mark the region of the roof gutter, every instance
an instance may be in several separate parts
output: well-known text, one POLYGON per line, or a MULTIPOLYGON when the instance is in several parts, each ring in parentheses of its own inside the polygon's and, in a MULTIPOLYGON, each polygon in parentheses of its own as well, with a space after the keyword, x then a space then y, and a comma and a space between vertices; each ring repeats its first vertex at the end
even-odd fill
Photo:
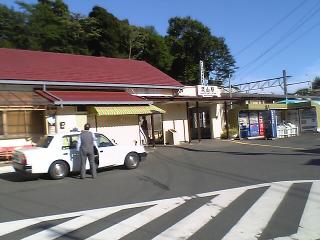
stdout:
POLYGON ((98 83, 86 82, 82 83, 70 82, 52 81, 34 80, 12 80, 0 79, 0 84, 10 84, 31 85, 35 85, 56 86, 79 86, 94 87, 98 87, 129 88, 142 88, 163 89, 176 89, 178 90, 183 88, 185 86, 177 86, 157 85, 153 85, 133 84, 122 84, 102 83, 98 83))
POLYGON ((151 101, 65 101, 61 100, 59 101, 55 101, 54 104, 63 106, 64 105, 150 105, 154 103, 151 101))

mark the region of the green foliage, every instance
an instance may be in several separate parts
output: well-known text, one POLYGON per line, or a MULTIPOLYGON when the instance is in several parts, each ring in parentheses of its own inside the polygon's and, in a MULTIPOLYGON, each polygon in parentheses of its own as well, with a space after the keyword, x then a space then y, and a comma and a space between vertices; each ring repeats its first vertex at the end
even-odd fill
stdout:
POLYGON ((199 84, 199 61, 201 60, 205 62, 206 77, 213 76, 215 81, 222 83, 234 73, 235 62, 223 38, 213 36, 208 28, 200 22, 187 17, 183 18, 177 17, 169 19, 168 35, 164 37, 158 34, 153 27, 139 27, 131 25, 127 20, 121 21, 102 7, 95 6, 87 17, 71 13, 63 0, 39 0, 34 5, 20 1, 16 2, 22 10, 16 11, 0 4, 0 47, 15 48, 69 53, 134 59, 145 61, 165 72, 185 84, 199 84))
POLYGON ((139 28, 135 27, 131 27, 129 49, 130 47, 130 54, 131 58, 139 60, 143 60, 157 67, 162 71, 167 72, 170 70, 172 62, 172 57, 170 53, 169 49, 163 37, 158 34, 153 27, 139 28))
POLYGON ((320 77, 318 76, 317 76, 313 79, 312 84, 312 89, 320 89, 320 77))
POLYGON ((208 27, 204 26, 201 22, 194 20, 189 17, 183 18, 177 17, 169 19, 168 35, 166 39, 171 51, 171 53, 174 57, 172 67, 170 72, 172 76, 186 84, 194 85, 199 83, 199 62, 200 60, 204 61, 206 74, 207 79, 212 72, 216 81, 224 81, 234 73, 235 63, 223 38, 218 38, 212 35, 208 27))
POLYGON ((27 49, 28 47, 28 35, 25 28, 26 28, 26 16, 24 13, 16 12, 12 9, 10 9, 5 6, 0 4, 0 47, 11 48, 18 48, 27 49))
POLYGON ((302 96, 306 95, 310 95, 312 92, 310 88, 303 88, 298 90, 297 90, 295 94, 302 95, 302 96))
POLYGON ((316 76, 312 81, 312 89, 308 88, 303 88, 296 91, 295 94, 302 95, 302 96, 305 95, 319 95, 320 85, 320 77, 318 76, 316 76))
MULTIPOLYGON (((234 138, 238 136, 238 129, 236 128, 230 128, 229 131, 230 138, 234 138)), ((220 137, 222 139, 226 139, 228 138, 226 129, 223 129, 223 131, 220 137)))

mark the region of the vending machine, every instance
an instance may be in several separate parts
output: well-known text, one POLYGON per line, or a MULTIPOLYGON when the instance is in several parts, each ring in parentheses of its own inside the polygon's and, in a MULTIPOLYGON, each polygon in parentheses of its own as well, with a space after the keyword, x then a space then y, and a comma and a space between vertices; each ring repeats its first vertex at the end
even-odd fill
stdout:
POLYGON ((259 136, 259 125, 258 112, 254 111, 255 112, 249 112, 249 123, 250 133, 250 137, 255 137, 259 136))
POLYGON ((265 131, 265 134, 266 138, 270 139, 278 137, 277 136, 277 122, 276 111, 274 110, 269 110, 264 112, 265 131))
POLYGON ((239 130, 239 134, 240 138, 245 138, 249 137, 249 119, 248 112, 239 112, 238 118, 239 130))

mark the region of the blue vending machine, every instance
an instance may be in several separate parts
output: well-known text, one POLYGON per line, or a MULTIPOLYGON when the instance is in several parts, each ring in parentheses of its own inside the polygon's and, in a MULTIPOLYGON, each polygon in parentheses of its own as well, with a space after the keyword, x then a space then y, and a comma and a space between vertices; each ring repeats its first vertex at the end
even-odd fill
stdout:
POLYGON ((248 138, 249 136, 249 116, 248 112, 239 112, 238 118, 239 130, 239 134, 240 138, 248 138))
POLYGON ((249 123, 250 133, 250 137, 255 137, 259 136, 259 123, 258 112, 249 112, 249 123))

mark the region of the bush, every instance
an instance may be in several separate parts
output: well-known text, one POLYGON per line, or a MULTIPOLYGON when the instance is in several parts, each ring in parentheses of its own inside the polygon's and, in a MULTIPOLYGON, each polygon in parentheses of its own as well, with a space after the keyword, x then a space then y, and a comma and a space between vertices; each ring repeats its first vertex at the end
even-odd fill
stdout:
MULTIPOLYGON (((229 131, 230 138, 234 138, 238 136, 238 129, 236 128, 230 128, 229 131)), ((227 139, 227 130, 225 129, 223 129, 223 131, 220 137, 222 139, 227 139)))

